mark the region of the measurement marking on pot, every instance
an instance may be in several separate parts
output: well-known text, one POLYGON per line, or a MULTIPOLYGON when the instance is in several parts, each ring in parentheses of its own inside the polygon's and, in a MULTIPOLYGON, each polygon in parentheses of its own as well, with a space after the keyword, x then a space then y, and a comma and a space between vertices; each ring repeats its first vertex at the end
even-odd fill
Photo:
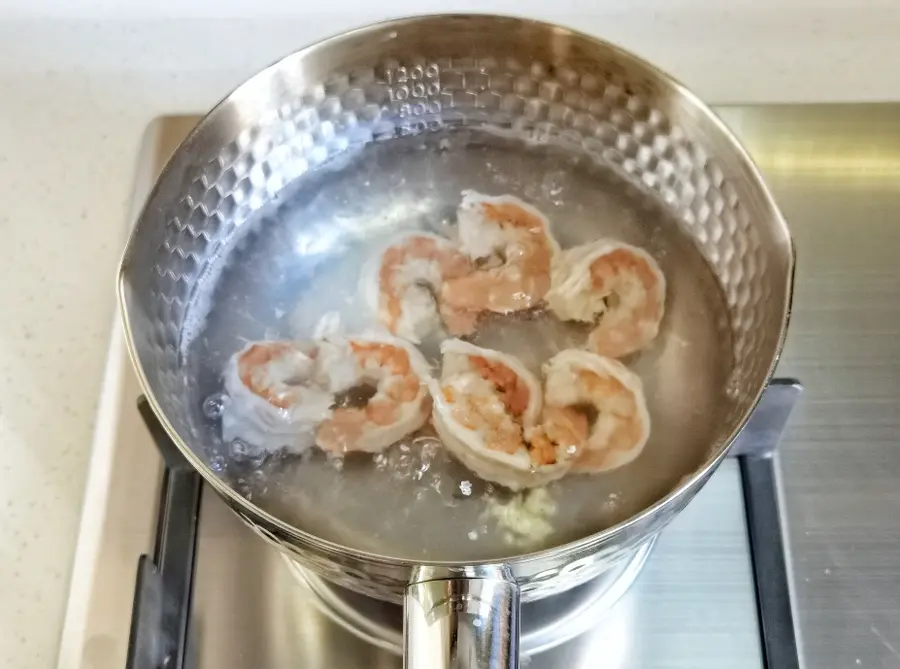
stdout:
POLYGON ((385 78, 390 103, 402 118, 419 116, 427 114, 436 114, 441 111, 442 105, 439 99, 442 89, 440 78, 440 69, 436 62, 424 65, 402 66, 385 69, 385 78))

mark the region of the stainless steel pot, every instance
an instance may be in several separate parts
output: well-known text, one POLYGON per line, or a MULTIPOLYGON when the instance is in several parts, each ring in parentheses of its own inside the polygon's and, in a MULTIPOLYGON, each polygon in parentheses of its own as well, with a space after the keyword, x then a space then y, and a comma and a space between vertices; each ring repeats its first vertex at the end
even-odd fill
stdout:
POLYGON ((602 41, 546 23, 491 16, 425 16, 378 24, 323 41, 287 57, 246 81, 209 113, 174 154, 147 201, 125 251, 119 278, 120 301, 131 355, 143 387, 163 425, 189 461, 253 530, 308 568, 346 588, 406 605, 407 667, 516 666, 519 602, 563 591, 598 575, 655 536, 691 499, 711 475, 754 408, 777 362, 789 316, 794 256, 789 232, 755 166, 730 132, 703 103, 673 79, 638 58, 602 41), (420 560, 341 544, 242 494, 227 470, 202 407, 211 372, 197 359, 195 330, 205 331, 210 302, 224 301, 216 287, 228 272, 226 259, 246 245, 247 231, 298 183, 314 184, 317 174, 349 169, 368 148, 449 129, 485 130, 524 151, 543 146, 605 168, 636 197, 663 207, 704 256, 722 296, 722 312, 708 315, 722 326, 729 342, 726 380, 712 393, 694 398, 700 412, 683 420, 704 427, 697 457, 687 458, 664 492, 622 522, 569 543, 525 554, 463 561, 420 560))

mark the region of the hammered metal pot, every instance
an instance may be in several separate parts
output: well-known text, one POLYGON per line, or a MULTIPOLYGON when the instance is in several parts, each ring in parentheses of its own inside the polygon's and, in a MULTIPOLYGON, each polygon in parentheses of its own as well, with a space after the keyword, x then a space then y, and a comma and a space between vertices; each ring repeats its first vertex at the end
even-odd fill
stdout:
POLYGON ((175 152, 148 199, 130 239, 120 269, 119 293, 130 353, 145 392, 166 430, 192 465, 254 531, 305 566, 341 586, 382 599, 407 603, 408 666, 486 666, 515 665, 518 601, 545 597, 592 579, 654 537, 687 504, 715 470, 761 396, 777 362, 789 316, 794 256, 789 232, 756 167, 731 133, 699 99, 670 77, 636 57, 600 40, 546 23, 492 16, 427 16, 382 23, 337 36, 296 52, 250 78, 214 108, 175 152), (243 225, 294 181, 365 145, 451 126, 490 126, 520 135, 533 143, 556 143, 605 164, 672 211, 703 253, 724 292, 736 366, 729 385, 729 409, 709 447, 709 459, 656 504, 619 525, 570 544, 492 564, 421 563, 368 554, 322 540, 261 510, 214 472, 206 446, 200 400, 186 392, 184 334, 198 291, 243 225))

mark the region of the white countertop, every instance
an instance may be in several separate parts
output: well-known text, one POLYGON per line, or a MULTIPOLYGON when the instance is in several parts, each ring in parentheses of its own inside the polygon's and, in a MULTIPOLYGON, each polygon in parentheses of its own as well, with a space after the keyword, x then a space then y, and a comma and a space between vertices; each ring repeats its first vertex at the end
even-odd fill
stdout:
MULTIPOLYGON (((24 669, 51 666, 55 661, 79 519, 100 380, 114 314, 113 275, 124 238, 136 157, 143 130, 156 114, 205 109, 245 77, 277 57, 320 37, 382 17, 425 11, 429 6, 404 0, 385 5, 392 11, 377 12, 360 0, 342 0, 329 11, 282 6, 281 0, 195 2, 186 10, 173 0, 130 3, 124 11, 112 0, 7 2, 0 5, 0 227, 5 246, 0 296, 0 424, 0 665, 24 669), (204 14, 233 17, 209 21, 204 14), (36 20, 42 12, 56 18, 36 20)), ((900 100, 900 5, 890 0, 865 3, 804 0, 613 0, 599 10, 585 0, 535 4, 500 0, 488 4, 498 11, 546 18, 597 34, 633 50, 669 70, 710 102, 900 100)), ((440 9, 465 10, 467 3, 453 2, 440 9)))

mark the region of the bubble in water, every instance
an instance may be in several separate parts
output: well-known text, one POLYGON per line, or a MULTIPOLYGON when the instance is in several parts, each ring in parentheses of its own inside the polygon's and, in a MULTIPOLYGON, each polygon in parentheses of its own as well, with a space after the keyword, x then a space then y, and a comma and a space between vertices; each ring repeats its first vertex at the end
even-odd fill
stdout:
POLYGON ((417 481, 422 479, 426 472, 430 469, 431 463, 430 461, 422 461, 419 465, 413 472, 413 479, 417 481))
POLYGON ((458 501, 455 497, 457 488, 451 482, 449 488, 445 490, 443 484, 443 479, 436 475, 431 477, 429 486, 437 495, 441 504, 447 508, 454 508, 458 506, 458 501))
POLYGON ((573 445, 569 445, 566 449, 567 454, 572 455, 573 455, 578 451, 577 446, 573 445))
POLYGON ((343 470, 344 464, 344 458, 341 456, 336 456, 329 453, 326 459, 329 465, 335 470, 339 472, 343 470))
POLYGON ((608 495, 607 500, 603 504, 606 510, 610 511, 614 511, 618 508, 619 504, 619 494, 613 492, 608 495))
POLYGON ((566 179, 566 173, 559 171, 555 171, 545 175, 541 185, 545 197, 553 204, 558 206, 564 203, 562 199, 558 197, 563 191, 563 185, 566 179))
POLYGON ((240 439, 234 439, 230 444, 231 454, 237 459, 244 459, 248 458, 253 448, 247 443, 240 439))
POLYGON ((477 540, 479 535, 477 531, 473 530, 468 533, 468 538, 472 541, 473 541, 477 540))
POLYGON ((386 469, 388 465, 388 459, 385 453, 378 453, 373 456, 373 461, 379 471, 386 469))
POLYGON ((468 480, 464 480, 459 483, 459 489, 463 496, 470 496, 472 493, 472 483, 468 480))
POLYGON ((416 448, 419 451, 421 459, 430 461, 433 459, 441 445, 441 442, 433 437, 428 436, 426 437, 418 437, 414 439, 412 443, 416 448))
POLYGON ((230 398, 224 393, 220 392, 209 396, 203 401, 202 408, 203 413, 206 417, 214 420, 220 418, 227 408, 230 398))
POLYGON ((260 469, 258 469, 253 471, 252 476, 252 487, 261 495, 267 494, 269 490, 267 473, 260 469))
POLYGON ((210 459, 209 465, 212 470, 218 473, 225 471, 227 464, 226 460, 223 456, 219 454, 214 454, 210 459))
POLYGON ((240 439, 234 439, 229 444, 229 451, 232 459, 237 462, 248 464, 252 466, 258 466, 265 460, 266 454, 265 452, 240 439))

